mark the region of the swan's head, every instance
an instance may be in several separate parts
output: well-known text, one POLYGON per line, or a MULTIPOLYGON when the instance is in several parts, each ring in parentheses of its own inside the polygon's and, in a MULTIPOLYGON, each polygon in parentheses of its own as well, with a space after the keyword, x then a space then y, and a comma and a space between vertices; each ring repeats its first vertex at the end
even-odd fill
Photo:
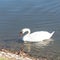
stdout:
POLYGON ((21 30, 20 35, 22 35, 27 32, 29 35, 30 33, 30 29, 29 28, 25 28, 21 30))

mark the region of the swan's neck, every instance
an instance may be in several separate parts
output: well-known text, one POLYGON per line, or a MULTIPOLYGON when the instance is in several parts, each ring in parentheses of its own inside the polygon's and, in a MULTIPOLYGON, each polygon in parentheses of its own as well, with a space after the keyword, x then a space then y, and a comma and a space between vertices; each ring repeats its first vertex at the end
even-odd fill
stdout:
POLYGON ((32 32, 29 30, 28 33, 29 34, 32 32))
POLYGON ((30 29, 25 29, 24 32, 24 33, 28 32, 27 33, 26 35, 31 33, 30 29))

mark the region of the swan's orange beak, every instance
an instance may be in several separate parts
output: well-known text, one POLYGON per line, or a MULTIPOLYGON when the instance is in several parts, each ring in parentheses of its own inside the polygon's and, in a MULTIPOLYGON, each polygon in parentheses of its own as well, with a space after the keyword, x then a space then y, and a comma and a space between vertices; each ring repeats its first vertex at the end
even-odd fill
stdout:
POLYGON ((19 34, 20 38, 23 34, 21 31, 19 34))

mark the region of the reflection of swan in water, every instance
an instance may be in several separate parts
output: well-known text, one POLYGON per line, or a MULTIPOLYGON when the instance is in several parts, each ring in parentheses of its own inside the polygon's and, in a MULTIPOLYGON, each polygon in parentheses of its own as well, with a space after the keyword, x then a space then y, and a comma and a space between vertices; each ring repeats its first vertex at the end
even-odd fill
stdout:
POLYGON ((23 39, 22 37, 23 41, 33 42, 37 42, 42 41, 46 39, 50 39, 54 33, 56 31, 54 31, 51 33, 50 33, 46 31, 39 31, 31 33, 30 29, 26 28, 22 29, 23 30, 19 33, 22 34, 23 34, 27 32, 27 33, 24 37, 23 35, 23 39))
POLYGON ((53 39, 48 39, 44 40, 33 44, 36 45, 38 47, 42 47, 46 46, 51 45, 55 42, 54 41, 53 39))
MULTIPOLYGON (((54 31, 51 33, 50 33, 46 31, 39 31, 31 33, 30 29, 29 28, 25 28, 21 30, 23 31, 20 32, 20 35, 25 34, 27 34, 22 37, 22 38, 25 43, 26 41, 29 42, 40 42, 40 44, 44 44, 42 45, 46 44, 46 41, 45 41, 47 38, 47 41, 52 37, 55 31, 54 31)), ((30 49, 29 46, 27 47, 30 49)), ((28 43, 28 45, 29 45, 29 44, 28 43)), ((29 51, 30 51, 31 50, 29 50, 29 51)))

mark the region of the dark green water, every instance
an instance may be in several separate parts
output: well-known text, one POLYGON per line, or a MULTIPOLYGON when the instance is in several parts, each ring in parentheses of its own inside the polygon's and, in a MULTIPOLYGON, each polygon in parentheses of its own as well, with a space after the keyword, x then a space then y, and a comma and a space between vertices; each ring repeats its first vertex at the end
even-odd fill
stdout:
POLYGON ((31 50, 31 54, 34 55, 39 56, 37 57, 42 56, 50 56, 48 57, 55 60, 59 60, 60 58, 59 59, 60 55, 60 0, 0 0, 0 46, 6 48, 4 47, 11 48, 12 50, 13 46, 15 50, 19 49, 21 44, 22 43, 17 42, 18 38, 18 34, 22 28, 26 27, 30 28, 32 32, 40 30, 45 30, 50 32, 55 31, 55 33, 52 38, 54 39, 54 43, 47 46, 43 48, 36 48, 38 47, 33 45, 35 44, 30 44, 32 45, 31 50))

